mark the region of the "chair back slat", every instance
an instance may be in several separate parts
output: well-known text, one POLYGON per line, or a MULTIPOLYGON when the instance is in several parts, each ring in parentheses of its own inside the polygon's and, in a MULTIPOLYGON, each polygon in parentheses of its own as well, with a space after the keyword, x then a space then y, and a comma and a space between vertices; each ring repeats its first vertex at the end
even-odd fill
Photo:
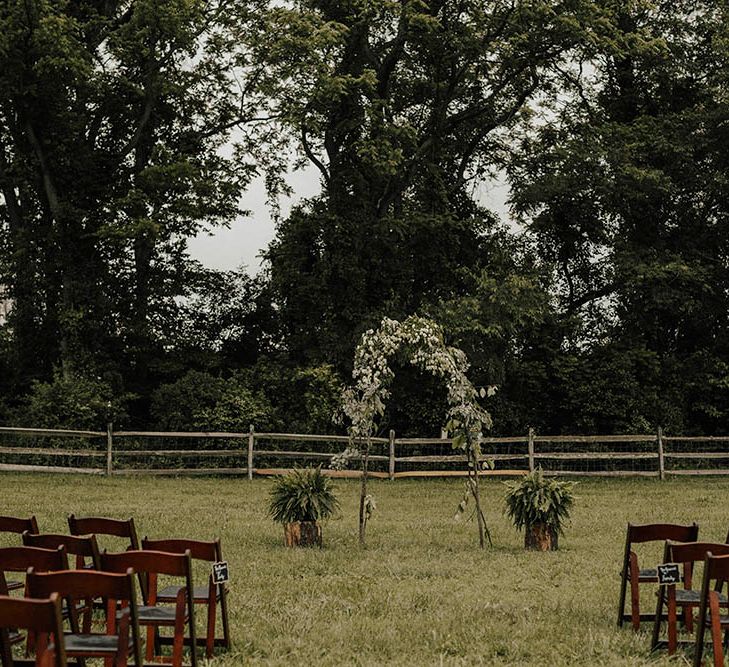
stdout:
POLYGON ((55 622, 56 618, 54 605, 50 603, 52 599, 58 601, 60 610, 60 599, 58 593, 52 593, 48 599, 35 599, 0 596, 0 627, 7 628, 18 628, 42 632, 53 632, 56 627, 55 622))
POLYGON ((32 567, 37 571, 52 571, 68 569, 68 561, 64 545, 60 545, 55 549, 48 549, 24 546, 0 548, 0 571, 9 572, 27 572, 28 567, 32 567))
POLYGON ((666 558, 667 562, 687 563, 691 563, 699 561, 703 562, 708 552, 718 555, 729 555, 729 544, 722 543, 700 542, 687 542, 689 543, 667 541, 666 548, 667 546, 666 558))
POLYGON ((189 552, 182 554, 153 551, 136 550, 117 553, 102 553, 101 558, 101 570, 107 572, 124 572, 130 568, 137 572, 153 573, 181 577, 186 577, 190 571, 190 556, 189 552))
POLYGON ((56 592, 63 597, 75 600, 94 598, 109 598, 119 601, 129 601, 134 589, 130 573, 116 574, 105 573, 87 570, 70 570, 57 572, 39 573, 32 570, 28 570, 27 581, 28 593, 30 597, 48 597, 52 592, 56 592))
POLYGON ((97 542, 94 535, 79 536, 73 536, 47 533, 35 535, 25 532, 23 535, 23 543, 27 546, 31 546, 48 549, 56 549, 60 544, 64 546, 68 554, 77 556, 77 567, 82 567, 84 558, 89 558, 94 569, 99 569, 100 555, 97 542))
POLYGON ((187 539, 165 539, 151 540, 146 536, 142 541, 142 549, 155 551, 175 553, 182 553, 189 551, 193 559, 214 562, 221 559, 221 555, 220 540, 206 541, 187 539))
POLYGON ((135 526, 133 518, 122 520, 104 517, 77 517, 72 514, 68 517, 68 522, 70 533, 75 536, 92 534, 99 535, 106 535, 129 539, 131 548, 138 549, 138 540, 135 526))
POLYGON ((658 524, 628 525, 628 542, 633 543, 639 543, 653 541, 662 541, 669 540, 679 542, 696 542, 698 535, 699 526, 695 523, 690 525, 664 524, 658 524))
POLYGON ((32 534, 36 534, 39 532, 36 517, 32 516, 28 518, 22 518, 10 516, 0 516, 0 532, 4 532, 21 534, 27 531, 32 534))

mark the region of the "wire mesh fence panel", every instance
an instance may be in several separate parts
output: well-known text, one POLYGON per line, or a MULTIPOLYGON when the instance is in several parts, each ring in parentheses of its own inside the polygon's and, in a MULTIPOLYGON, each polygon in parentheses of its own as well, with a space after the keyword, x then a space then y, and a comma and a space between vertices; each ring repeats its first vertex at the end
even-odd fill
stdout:
POLYGON ((1 427, 0 432, 0 471, 30 471, 34 470, 52 472, 60 471, 98 473, 102 473, 106 454, 105 432, 39 429, 29 429, 1 427))
POLYGON ((114 441, 114 447, 112 451, 112 466, 114 474, 243 474, 247 473, 248 433, 164 433, 146 432, 116 432, 112 434, 114 441))
POLYGON ((663 436, 664 443, 666 466, 667 473, 677 475, 700 474, 729 474, 729 437, 697 437, 663 436))
MULTIPOLYGON (((270 434, 263 433, 255 435, 254 468, 257 474, 267 474, 295 467, 318 466, 333 473, 350 471, 355 472, 361 470, 361 459, 358 448, 348 436, 288 434, 270 434)), ((374 473, 387 474, 389 469, 389 440, 384 438, 373 438, 370 443, 368 470, 374 473)))
POLYGON ((534 441, 534 464, 545 471, 554 474, 576 475, 629 476, 659 476, 659 456, 657 435, 647 435, 603 436, 535 436, 534 441))
MULTIPOLYGON (((411 476, 420 473, 424 475, 442 473, 450 475, 468 474, 468 462, 465 453, 459 449, 453 449, 452 440, 447 438, 433 439, 413 439, 396 439, 395 444, 395 452, 396 476, 411 476)), ((519 474, 528 470, 527 438, 506 438, 502 439, 488 438, 481 441, 481 463, 485 465, 482 471, 494 474, 519 474)))

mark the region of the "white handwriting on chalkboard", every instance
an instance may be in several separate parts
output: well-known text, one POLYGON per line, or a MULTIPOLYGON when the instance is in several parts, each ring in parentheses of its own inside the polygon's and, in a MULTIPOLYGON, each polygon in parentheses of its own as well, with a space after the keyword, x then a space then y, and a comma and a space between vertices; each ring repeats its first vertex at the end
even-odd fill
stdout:
POLYGON ((658 585, 671 585, 679 583, 681 579, 679 564, 677 563, 665 563, 657 566, 658 585))
POLYGON ((213 563, 212 570, 213 583, 217 585, 220 584, 227 583, 229 580, 229 574, 228 563, 225 561, 222 561, 213 563))

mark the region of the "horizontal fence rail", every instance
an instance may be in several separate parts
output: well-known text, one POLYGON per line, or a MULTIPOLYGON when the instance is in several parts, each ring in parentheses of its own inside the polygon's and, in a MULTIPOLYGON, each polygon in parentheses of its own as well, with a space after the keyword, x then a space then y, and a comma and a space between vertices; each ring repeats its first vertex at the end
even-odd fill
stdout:
MULTIPOLYGON (((0 471, 66 473, 101 475, 230 475, 246 476, 282 474, 296 465, 319 464, 330 475, 340 477, 359 477, 359 454, 350 452, 345 470, 329 469, 332 456, 342 454, 353 443, 348 436, 256 432, 252 426, 248 432, 183 432, 115 431, 110 423, 104 431, 0 427, 0 471)), ((664 478, 668 475, 729 475, 729 436, 665 436, 660 428, 655 433, 630 435, 538 435, 532 430, 522 436, 484 437, 481 441, 483 475, 521 475, 540 467, 549 475, 618 477, 637 476, 664 478)), ((442 477, 465 476, 467 461, 464 454, 452 448, 452 440, 445 438, 397 438, 393 430, 388 437, 373 438, 369 459, 371 476, 390 479, 418 477, 442 477)))

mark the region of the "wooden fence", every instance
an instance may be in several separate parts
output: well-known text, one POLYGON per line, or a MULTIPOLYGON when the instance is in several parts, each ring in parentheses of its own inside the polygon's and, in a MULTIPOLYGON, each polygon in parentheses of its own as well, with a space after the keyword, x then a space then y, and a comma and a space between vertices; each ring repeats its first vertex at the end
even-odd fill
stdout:
MULTIPOLYGON (((320 463, 332 476, 353 477, 360 475, 355 455, 348 470, 328 470, 330 458, 351 444, 348 436, 274 433, 257 433, 253 427, 246 433, 201 432, 191 433, 115 431, 110 423, 105 431, 62 430, 0 427, 0 471, 29 471, 109 475, 242 475, 246 476, 280 474, 295 464, 320 463)), ((539 466, 551 475, 602 476, 643 476, 664 479, 668 475, 729 475, 729 437, 697 437, 667 436, 659 429, 654 434, 551 436, 537 435, 531 430, 523 436, 487 438, 482 439, 483 459, 492 461, 495 469, 482 471, 484 475, 520 475, 539 466)), ((374 438, 371 458, 372 476, 394 480, 398 478, 465 476, 466 457, 451 447, 451 440, 439 438, 398 438, 392 430, 387 438, 374 438)))

